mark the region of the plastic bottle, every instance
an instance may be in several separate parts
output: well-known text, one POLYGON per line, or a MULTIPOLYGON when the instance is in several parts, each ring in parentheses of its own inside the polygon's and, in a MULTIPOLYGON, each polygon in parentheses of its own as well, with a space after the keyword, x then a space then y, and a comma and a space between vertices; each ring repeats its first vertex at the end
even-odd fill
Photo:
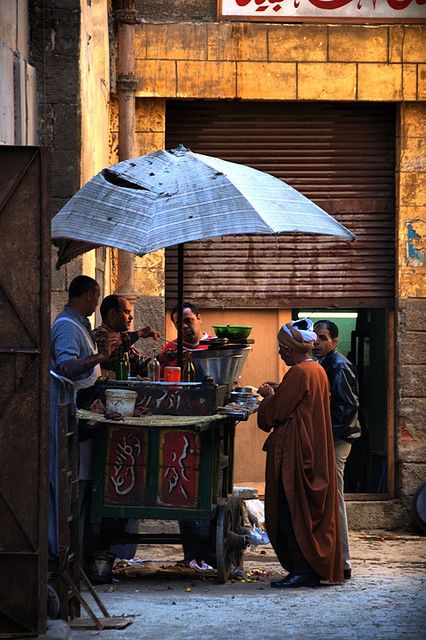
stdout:
POLYGON ((156 350, 154 347, 153 350, 152 357, 148 364, 148 376, 151 381, 159 381, 160 379, 160 372, 161 366, 156 356, 156 350))
POLYGON ((126 354, 123 347, 119 347, 119 358, 117 362, 115 372, 117 380, 128 380, 129 368, 128 360, 127 359, 126 354))
POLYGON ((183 376, 182 380, 185 382, 195 382, 196 380, 196 372, 192 357, 192 352, 188 350, 187 354, 187 358, 186 363, 184 369, 183 376))

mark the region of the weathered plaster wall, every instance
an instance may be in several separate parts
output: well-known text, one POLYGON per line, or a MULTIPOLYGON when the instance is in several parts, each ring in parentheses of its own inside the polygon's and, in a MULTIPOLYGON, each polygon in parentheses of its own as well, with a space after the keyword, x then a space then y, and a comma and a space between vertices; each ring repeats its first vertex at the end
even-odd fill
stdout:
POLYGON ((419 486, 426 481, 426 291, 426 103, 416 104, 401 104, 398 137, 398 170, 397 174, 398 214, 398 293, 396 351, 396 420, 398 475, 400 493, 407 507, 419 486))
MULTIPOLYGON (((140 320, 139 324, 153 324, 164 336, 165 294, 164 284, 165 262, 165 253, 163 249, 142 257, 136 257, 135 262, 135 287, 138 297, 135 310, 140 320)), ((136 146, 138 155, 143 155, 165 147, 165 100, 159 99, 138 100, 136 102, 136 146)), ((145 341, 144 346, 147 350, 151 345, 151 341, 145 341)))
POLYGON ((0 5, 0 144, 32 145, 37 144, 37 107, 36 84, 36 71, 29 59, 29 22, 28 5, 26 0, 1 0, 0 5))
POLYGON ((227 99, 337 100, 414 101, 424 99, 426 94, 426 53, 423 44, 426 33, 426 27, 414 25, 366 26, 304 25, 240 23, 181 23, 143 24, 138 27, 136 73, 138 77, 137 95, 141 97, 227 99))
POLYGON ((424 298, 426 293, 426 140, 426 102, 419 104, 401 104, 398 138, 398 149, 397 198, 399 205, 398 252, 399 275, 398 280, 398 295, 401 299, 408 298, 424 298))
MULTIPOLYGON (((58 0, 33 0, 30 13, 31 33, 31 56, 39 77, 38 91, 40 108, 39 135, 41 143, 51 148, 51 176, 52 216, 56 213, 77 190, 80 185, 80 156, 81 148, 79 111, 80 107, 79 90, 80 0, 68 0, 65 6, 58 0)), ((82 272, 82 259, 77 259, 59 271, 55 270, 56 250, 52 248, 52 281, 51 312, 53 317, 62 307, 67 297, 65 292, 72 278, 82 272)))
MULTIPOLYGON (((135 307, 135 326, 143 326, 151 324, 164 334, 164 315, 165 311, 164 302, 164 282, 165 262, 164 251, 160 250, 142 257, 135 256, 134 290, 137 296, 135 307)), ((165 147, 165 99, 136 99, 136 155, 143 155, 165 147)), ((109 160, 110 164, 118 162, 118 107, 117 100, 112 100, 111 108, 110 155, 109 160)), ((146 340, 138 344, 138 348, 143 348, 147 353, 153 345, 151 340, 146 340)), ((112 287, 114 291, 116 276, 112 287)))
POLYGON ((136 0, 136 6, 141 18, 148 21, 204 20, 215 20, 217 13, 217 0, 136 0))
MULTIPOLYGON (((227 23, 212 22, 207 3, 199 22, 188 22, 194 15, 183 15, 183 2, 172 3, 165 18, 176 22, 158 22, 164 18, 148 13, 160 3, 148 2, 141 6, 142 15, 153 23, 141 24, 137 31, 137 96, 147 103, 152 99, 177 98, 201 99, 375 101, 401 103, 401 116, 398 137, 397 210, 398 220, 396 232, 398 243, 396 335, 397 339, 395 392, 396 398, 395 432, 397 452, 397 493, 403 499, 385 503, 375 502, 349 504, 350 523, 354 529, 369 526, 397 527, 408 523, 411 497, 420 482, 425 480, 426 463, 425 402, 425 290, 424 257, 425 157, 426 27, 417 25, 358 25, 227 23)), ((139 140, 140 148, 161 143, 155 131, 144 127, 139 140)))
MULTIPOLYGON (((91 3, 86 0, 69 0, 65 3, 58 0, 33 0, 30 13, 32 59, 37 68, 40 80, 39 87, 40 110, 39 129, 41 142, 51 148, 52 169, 51 174, 52 204, 52 214, 56 213, 75 192, 102 167, 108 164, 109 104, 108 0, 99 0, 91 3)), ((71 279, 82 272, 95 276, 95 252, 73 261, 59 271, 55 270, 56 250, 52 250, 52 317, 62 307, 67 297, 66 292, 71 279)))
MULTIPOLYGON (((81 0, 80 57, 80 112, 81 142, 80 181, 81 185, 85 183, 104 167, 108 165, 109 149, 109 96, 110 88, 109 65, 108 0, 99 0, 91 3, 81 0)), ((83 273, 96 278, 96 253, 92 251, 83 255, 82 260, 83 273)), ((106 288, 108 293, 111 285, 108 281, 106 288)))
POLYGON ((81 17, 80 48, 80 83, 81 105, 81 133, 82 137, 81 158, 81 174, 80 178, 82 185, 108 164, 109 154, 108 140, 109 136, 109 94, 110 84, 109 61, 108 10, 108 0, 98 0, 91 3, 82 2, 81 17))

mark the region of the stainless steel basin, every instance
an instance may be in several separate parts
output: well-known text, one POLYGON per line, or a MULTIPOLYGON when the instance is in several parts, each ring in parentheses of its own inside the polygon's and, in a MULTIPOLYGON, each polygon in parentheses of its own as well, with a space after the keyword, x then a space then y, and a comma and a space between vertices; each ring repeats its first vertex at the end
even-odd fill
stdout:
POLYGON ((192 351, 193 361, 195 367, 197 380, 201 380, 206 376, 211 376, 216 384, 230 384, 237 383, 240 377, 249 352, 251 347, 237 347, 239 348, 210 350, 211 349, 192 351))

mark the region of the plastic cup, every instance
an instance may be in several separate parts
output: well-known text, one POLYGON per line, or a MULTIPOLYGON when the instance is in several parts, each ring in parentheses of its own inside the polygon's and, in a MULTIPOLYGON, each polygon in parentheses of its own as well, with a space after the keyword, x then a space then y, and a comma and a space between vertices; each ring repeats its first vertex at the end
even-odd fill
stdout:
POLYGON ((167 366, 164 369, 164 381, 167 382, 180 382, 181 380, 181 368, 179 367, 167 366))

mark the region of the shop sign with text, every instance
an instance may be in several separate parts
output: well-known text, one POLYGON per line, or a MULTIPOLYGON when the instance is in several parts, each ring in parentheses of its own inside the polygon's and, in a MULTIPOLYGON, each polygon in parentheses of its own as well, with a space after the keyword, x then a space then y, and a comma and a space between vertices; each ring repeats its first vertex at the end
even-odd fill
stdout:
POLYGON ((295 21, 297 20, 346 21, 368 21, 377 20, 383 22, 391 21, 402 22, 426 22, 426 0, 218 0, 218 13, 221 18, 233 20, 295 21))

